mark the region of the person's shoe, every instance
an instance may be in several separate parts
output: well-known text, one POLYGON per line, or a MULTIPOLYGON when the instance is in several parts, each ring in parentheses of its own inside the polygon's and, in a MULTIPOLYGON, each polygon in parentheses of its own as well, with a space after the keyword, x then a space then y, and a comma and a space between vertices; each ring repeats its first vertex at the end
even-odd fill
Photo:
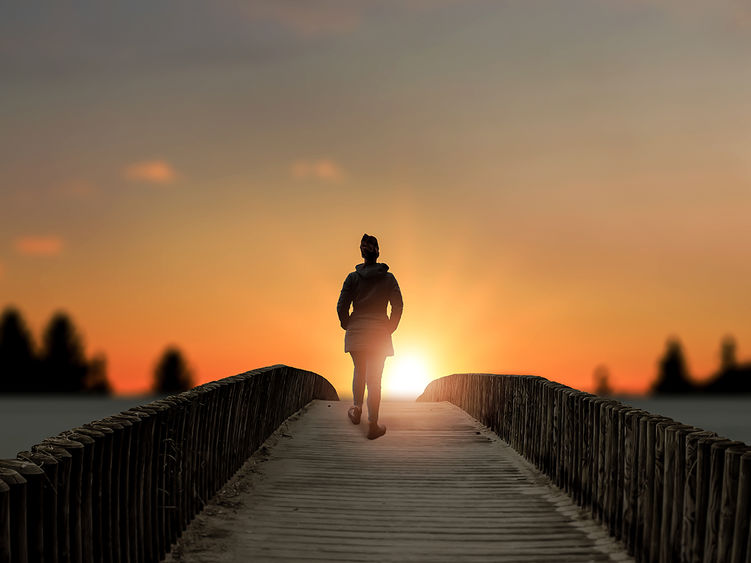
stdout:
POLYGON ((371 422, 369 425, 369 430, 367 436, 367 438, 371 440, 376 439, 382 436, 386 433, 386 426, 380 425, 375 422, 371 422))
POLYGON ((356 425, 360 424, 362 409, 356 406, 352 406, 348 411, 348 416, 351 422, 356 425))

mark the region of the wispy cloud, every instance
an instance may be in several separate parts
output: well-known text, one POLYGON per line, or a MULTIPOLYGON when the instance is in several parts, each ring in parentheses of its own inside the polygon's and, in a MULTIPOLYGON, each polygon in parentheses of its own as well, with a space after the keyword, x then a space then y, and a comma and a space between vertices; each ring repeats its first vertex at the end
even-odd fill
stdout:
POLYGON ((320 159, 301 159, 293 162, 290 169, 293 178, 300 180, 314 179, 319 180, 333 182, 341 180, 344 176, 344 172, 340 165, 331 159, 324 158, 320 159))
POLYGON ((177 174, 172 165, 166 161, 160 159, 150 160, 136 162, 124 167, 123 174, 126 179, 157 184, 169 184, 175 181, 177 174))
POLYGON ((25 236, 17 238, 14 242, 14 249, 20 254, 30 256, 54 256, 58 255, 62 252, 64 245, 62 238, 58 236, 51 235, 49 236, 25 236))

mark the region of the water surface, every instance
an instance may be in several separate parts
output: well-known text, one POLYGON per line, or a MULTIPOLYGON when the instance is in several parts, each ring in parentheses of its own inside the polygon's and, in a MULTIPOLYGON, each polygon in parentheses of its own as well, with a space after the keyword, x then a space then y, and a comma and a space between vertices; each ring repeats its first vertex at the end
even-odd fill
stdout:
POLYGON ((0 458, 15 458, 18 452, 26 450, 46 438, 89 422, 107 417, 127 409, 150 402, 155 397, 121 397, 107 398, 84 396, 63 397, 51 395, 39 396, 28 395, 14 396, 0 396, 0 458))

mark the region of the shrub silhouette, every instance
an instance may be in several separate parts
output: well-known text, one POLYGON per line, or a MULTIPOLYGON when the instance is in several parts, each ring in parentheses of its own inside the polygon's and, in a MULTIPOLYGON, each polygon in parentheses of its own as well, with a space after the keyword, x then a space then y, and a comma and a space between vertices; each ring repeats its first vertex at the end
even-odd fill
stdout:
POLYGON ((155 393, 162 394, 169 394, 178 393, 189 389, 193 387, 193 378, 186 361, 181 351, 175 347, 168 347, 163 354, 156 367, 154 374, 154 384, 153 389, 155 393))

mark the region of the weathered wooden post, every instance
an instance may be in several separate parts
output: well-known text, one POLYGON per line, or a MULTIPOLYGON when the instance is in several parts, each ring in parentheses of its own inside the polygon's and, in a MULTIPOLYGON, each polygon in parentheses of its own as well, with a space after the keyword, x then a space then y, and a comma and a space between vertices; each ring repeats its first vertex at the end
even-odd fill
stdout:
POLYGON ((70 468, 68 475, 69 488, 67 502, 67 506, 63 508, 68 511, 69 524, 70 560, 74 563, 82 563, 82 491, 83 457, 84 446, 79 442, 60 437, 52 437, 44 440, 42 444, 49 445, 64 449, 71 455, 70 468))
POLYGON ((624 441, 623 470, 624 477, 623 494, 622 538, 629 554, 634 556, 634 551, 636 531, 638 491, 639 462, 638 457, 639 431, 639 418, 646 413, 638 409, 627 409, 624 415, 624 441))
MULTIPOLYGON (((49 548, 49 532, 45 532, 45 554, 52 554, 60 563, 67 563, 71 560, 70 549, 70 478, 73 456, 65 449, 44 443, 32 447, 32 453, 46 454, 54 458, 57 464, 46 464, 43 468, 53 484, 53 494, 49 496, 54 502, 56 513, 54 514, 52 538, 55 540, 51 548, 49 548)), ((51 503, 46 503, 45 508, 49 507, 51 503)))
POLYGON ((581 424, 582 428, 581 447, 581 493, 580 506, 587 508, 591 508, 592 480, 592 458, 593 454, 592 443, 592 417, 593 401, 596 397, 592 395, 588 395, 582 398, 581 413, 581 424))
POLYGON ((680 559, 681 520, 683 513, 683 504, 685 473, 684 459, 685 455, 685 438, 686 434, 697 429, 690 426, 677 423, 666 425, 664 432, 664 482, 662 500, 662 521, 660 527, 662 531, 659 558, 660 563, 671 563, 680 559))
MULTIPOLYGON (((713 443, 710 448, 710 469, 708 489, 708 501, 704 547, 703 563, 717 563, 720 521, 721 517, 722 495, 724 486, 723 481, 725 473, 725 453, 728 448, 741 446, 745 446, 745 443, 726 440, 713 443)), ((725 560, 719 560, 719 563, 725 563, 725 560)))
POLYGON ((106 560, 102 547, 103 540, 102 523, 104 517, 103 508, 103 496, 102 483, 104 471, 109 471, 109 467, 104 468, 103 459, 105 451, 104 442, 105 434, 101 431, 90 428, 78 427, 70 433, 66 433, 66 437, 79 441, 76 436, 86 436, 95 442, 91 445, 90 458, 90 477, 87 503, 88 505, 87 511, 90 518, 84 528, 84 542, 89 534, 88 548, 85 547, 85 560, 96 562, 106 560))
POLYGON ((30 462, 38 466, 44 473, 41 483, 42 487, 42 501, 43 505, 39 516, 42 520, 43 540, 42 550, 44 563, 58 563, 58 528, 57 513, 58 461, 54 456, 40 452, 21 451, 17 455, 17 459, 30 462))
POLYGON ((136 469, 138 461, 140 420, 137 416, 122 414, 115 414, 104 420, 111 420, 121 423, 124 427, 123 453, 120 459, 122 475, 124 475, 124 486, 121 490, 121 530, 123 534, 121 542, 121 549, 123 549, 123 561, 132 562, 137 561, 140 540, 136 523, 137 515, 138 499, 142 493, 141 488, 135 486, 139 479, 136 473, 136 469))
POLYGON ((745 507, 739 506, 739 482, 741 459, 745 453, 751 452, 751 448, 745 445, 728 447, 725 451, 724 472, 722 480, 722 490, 717 544, 718 544, 716 562, 723 563, 731 561, 733 548, 736 518, 739 510, 746 511, 745 507))
POLYGON ((577 420, 576 416, 577 404, 576 397, 579 392, 573 389, 568 389, 566 396, 566 422, 568 446, 567 451, 566 491, 571 497, 575 497, 578 486, 580 468, 578 463, 577 448, 578 441, 577 437, 579 429, 576 424, 577 420))
POLYGON ((26 512, 27 514, 26 495, 27 483, 26 479, 14 470, 0 467, 0 482, 4 482, 9 488, 10 512, 13 518, 13 524, 10 531, 10 561, 13 563, 28 563, 26 512))
POLYGON ((93 529, 93 509, 92 494, 93 481, 92 470, 94 462, 95 439, 85 434, 67 431, 60 436, 83 445, 81 471, 81 510, 80 514, 81 530, 81 560, 85 563, 92 563, 96 561, 93 551, 94 536, 93 529))
POLYGON ((6 484, 4 480, 0 480, 0 563, 11 563, 11 542, 10 519, 10 487, 6 484))
POLYGON ((0 460, 0 468, 14 470, 26 480, 26 494, 25 505, 26 519, 24 524, 25 530, 27 554, 29 561, 40 562, 44 560, 43 510, 44 471, 33 462, 16 459, 11 460, 0 460))
POLYGON ((177 464, 179 452, 178 447, 178 431, 179 419, 176 401, 171 397, 166 397, 162 402, 170 407, 166 412, 166 434, 163 441, 162 456, 164 467, 163 503, 162 510, 164 521, 165 546, 168 552, 178 533, 176 517, 179 471, 177 464))
POLYGON ((697 445, 696 466, 696 514, 692 542, 693 563, 702 563, 704 556, 708 517, 711 476, 711 448, 714 443, 727 441, 723 438, 714 436, 700 438, 697 445))
POLYGON ((697 462, 699 442, 702 438, 716 436, 714 432, 705 431, 689 432, 685 438, 685 469, 686 467, 683 501, 682 530, 681 534, 682 540, 680 547, 680 563, 690 563, 700 560, 695 556, 693 539, 696 534, 697 506, 697 477, 698 467, 697 462))
MULTIPOLYGON (((198 417, 198 394, 192 390, 183 394, 186 401, 186 413, 187 447, 190 454, 187 458, 188 464, 185 481, 186 497, 186 517, 188 521, 192 520, 197 512, 198 502, 197 503, 198 491, 199 470, 198 466, 200 451, 200 420, 198 417)), ((242 436, 238 436, 238 449, 242 449, 242 436)))
POLYGON ((158 559, 153 527, 153 499, 154 461, 153 448, 155 415, 157 411, 145 406, 129 409, 123 413, 140 417, 142 421, 141 427, 142 431, 139 438, 139 462, 137 472, 141 479, 138 514, 138 535, 141 540, 139 544, 139 561, 153 561, 158 559))
POLYGON ((605 474, 606 440, 604 428, 605 422, 603 414, 603 406, 607 401, 606 399, 596 398, 593 404, 593 433, 592 438, 593 442, 592 477, 592 516, 599 523, 603 523, 604 505, 604 501, 606 493, 605 474))
MULTIPOLYGON (((183 393, 175 397, 178 410, 177 447, 178 487, 177 494, 176 515, 176 533, 175 540, 179 537, 187 524, 188 520, 188 488, 187 484, 191 463, 190 459, 191 455, 190 442, 190 428, 188 416, 190 401, 183 393)), ((231 457, 231 455, 226 455, 226 457, 231 457)))
POLYGON ((749 528, 751 521, 751 453, 746 453, 741 456, 739 466, 737 501, 736 514, 733 531, 733 542, 731 556, 729 560, 732 563, 741 563, 746 562, 749 554, 747 550, 748 544, 751 540, 751 534, 749 528))
MULTIPOLYGON (((543 384, 543 409, 542 414, 544 418, 543 424, 541 452, 542 456, 542 471, 550 477, 552 469, 552 458, 551 454, 552 442, 552 435, 553 413, 554 408, 553 385, 550 381, 543 384)), ((498 400, 503 401, 502 393, 498 400)))
POLYGON ((599 446, 601 449, 598 453, 599 460, 598 465, 600 491, 600 522, 611 532, 610 524, 612 507, 611 505, 613 485, 612 479, 613 471, 612 459, 614 454, 612 446, 613 427, 612 412, 612 404, 610 400, 606 399, 600 405, 600 415, 599 446))
POLYGON ((663 419, 655 424, 654 435, 654 474, 653 495, 651 503, 652 509, 650 534, 649 537, 649 561, 655 562, 659 561, 661 541, 664 539, 662 528, 663 514, 665 467, 665 428, 676 423, 669 419, 663 419))
POLYGON ((618 504, 617 500, 620 493, 619 472, 619 461, 620 453, 618 449, 619 443, 618 412, 623 406, 614 401, 608 401, 604 406, 604 411, 606 422, 605 429, 605 489, 606 495, 604 500, 605 512, 605 523, 609 530, 610 534, 614 536, 618 534, 618 504))
POLYGON ((635 546, 635 555, 638 561, 651 561, 650 556, 652 523, 654 516, 655 472, 655 436, 657 423, 663 421, 665 417, 647 415, 640 418, 639 441, 639 489, 637 505, 637 526, 635 546))
POLYGON ((110 469, 105 472, 102 484, 105 489, 103 496, 108 509, 104 515, 105 519, 102 523, 102 531, 107 539, 103 543, 103 551, 108 552, 112 561, 118 563, 123 559, 124 555, 121 546, 122 539, 121 524, 121 495, 123 467, 121 461, 123 453, 124 430, 125 426, 115 420, 109 419, 103 419, 87 425, 106 434, 105 453, 102 464, 110 469))
POLYGON ((615 461, 616 465, 616 485, 614 502, 615 518, 614 522, 615 528, 615 536, 618 540, 622 540, 624 504, 625 470, 624 456, 625 448, 625 436, 626 412, 631 409, 627 405, 616 403, 616 415, 617 433, 615 447, 616 457, 615 461))
POLYGON ((166 442, 168 438, 168 424, 170 404, 162 400, 157 400, 145 405, 148 409, 155 412, 153 426, 153 437, 151 453, 151 484, 146 495, 150 500, 151 512, 150 519, 151 523, 153 547, 155 551, 157 560, 163 558, 169 549, 167 541, 165 523, 165 515, 167 471, 166 442))
POLYGON ((132 409, 113 416, 117 420, 125 420, 131 423, 131 445, 127 459, 130 478, 129 504, 128 517, 130 535, 134 540, 130 545, 130 553, 131 561, 144 561, 148 542, 144 540, 144 497, 147 493, 146 483, 148 479, 145 463, 147 451, 151 446, 150 440, 147 434, 147 424, 144 420, 148 417, 146 413, 137 409, 132 409))

